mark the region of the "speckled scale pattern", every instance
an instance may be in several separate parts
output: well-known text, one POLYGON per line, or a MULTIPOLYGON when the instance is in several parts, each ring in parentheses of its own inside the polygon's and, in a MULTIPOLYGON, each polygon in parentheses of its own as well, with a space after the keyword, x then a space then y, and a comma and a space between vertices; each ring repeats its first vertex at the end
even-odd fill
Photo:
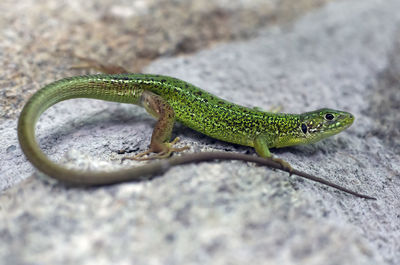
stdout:
POLYGON ((53 92, 54 96, 44 98, 53 98, 53 102, 44 102, 43 109, 65 99, 85 97, 127 103, 138 104, 142 91, 148 90, 163 97, 174 109, 177 121, 195 130, 217 139, 242 145, 253 146, 253 141, 256 136, 262 134, 268 139, 268 146, 273 147, 275 138, 279 135, 285 136, 285 132, 295 132, 299 126, 299 120, 298 115, 277 114, 255 110, 234 104, 213 95, 189 83, 172 77, 149 74, 119 74, 117 75, 91 75, 66 78, 48 85, 40 91, 39 95, 53 92))
POLYGON ((28 119, 35 121, 45 109, 60 101, 73 98, 91 98, 141 105, 141 97, 144 91, 150 91, 160 96, 172 106, 177 121, 197 131, 214 138, 233 143, 254 147, 254 139, 261 136, 268 147, 281 147, 317 141, 331 135, 335 134, 351 125, 354 119, 351 114, 334 110, 326 109, 300 114, 287 114, 266 112, 234 104, 213 95, 193 85, 181 80, 167 76, 148 74, 123 74, 113 75, 101 74, 66 78, 47 85, 36 93, 27 104, 21 115, 27 115, 28 119), (331 122, 324 119, 324 113, 331 113, 338 118, 331 122), (302 126, 307 126, 307 132, 302 131, 302 126))
POLYGON ((298 115, 275 114, 256 110, 237 105, 217 97, 193 85, 181 80, 170 77, 157 75, 135 74, 126 74, 122 75, 105 75, 97 76, 98 81, 104 83, 116 83, 121 84, 113 88, 120 90, 123 83, 128 85, 123 87, 129 90, 136 89, 148 90, 163 97, 174 109, 177 120, 187 126, 195 130, 217 139, 242 145, 253 146, 254 137, 261 134, 265 135, 266 139, 271 139, 269 146, 273 146, 273 142, 277 135, 283 135, 287 132, 296 132, 300 123, 298 115))

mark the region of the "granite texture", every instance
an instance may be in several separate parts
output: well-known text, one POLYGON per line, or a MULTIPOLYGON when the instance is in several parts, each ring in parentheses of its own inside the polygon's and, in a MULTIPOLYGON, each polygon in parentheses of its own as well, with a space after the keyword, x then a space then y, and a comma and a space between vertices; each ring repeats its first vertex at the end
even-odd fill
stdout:
MULTIPOLYGON (((400 1, 358 0, 332 3, 301 18, 290 27, 274 27, 262 31, 252 40, 219 45, 192 55, 158 60, 149 65, 144 71, 182 78, 224 98, 248 106, 258 106, 265 109, 280 105, 285 112, 301 112, 323 107, 328 107, 350 111, 357 117, 354 125, 341 134, 312 145, 273 150, 276 155, 290 162, 294 167, 377 197, 378 201, 366 201, 278 171, 239 162, 206 163, 173 168, 161 177, 148 181, 97 188, 72 188, 46 178, 37 173, 28 178, 34 170, 24 158, 16 140, 16 121, 10 119, 1 124, 1 182, 4 188, 17 179, 26 179, 1 193, 0 198, 0 264, 354 264, 400 264, 400 164, 398 135, 399 107, 400 1)), ((54 159, 73 167, 103 169, 120 168, 118 151, 124 147, 135 153, 146 148, 155 121, 142 110, 133 106, 81 99, 63 102, 54 106, 43 115, 38 128, 38 137, 45 152, 54 159)), ((252 149, 216 141, 177 124, 174 134, 182 137, 182 143, 192 145, 191 151, 222 150, 253 153, 252 149)))

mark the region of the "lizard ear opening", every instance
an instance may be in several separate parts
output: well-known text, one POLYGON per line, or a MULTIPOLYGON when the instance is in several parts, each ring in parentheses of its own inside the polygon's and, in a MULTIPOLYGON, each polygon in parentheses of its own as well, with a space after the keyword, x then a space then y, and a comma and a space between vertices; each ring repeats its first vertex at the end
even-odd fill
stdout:
POLYGON ((302 131, 305 135, 307 132, 307 128, 306 124, 303 123, 301 126, 302 131))

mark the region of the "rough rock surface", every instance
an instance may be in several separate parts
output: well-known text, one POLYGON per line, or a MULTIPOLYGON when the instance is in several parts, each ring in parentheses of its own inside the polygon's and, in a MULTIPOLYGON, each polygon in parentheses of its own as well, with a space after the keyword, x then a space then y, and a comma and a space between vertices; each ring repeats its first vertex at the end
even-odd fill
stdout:
MULTIPOLYGON (((220 45, 190 56, 159 60, 147 67, 146 72, 172 75, 193 83, 224 98, 244 105, 261 107, 282 106, 285 112, 299 112, 328 107, 350 111, 357 117, 354 126, 339 135, 312 145, 274 150, 275 154, 290 162, 294 167, 377 197, 377 202, 359 199, 320 185, 265 168, 239 162, 207 163, 174 168, 161 177, 154 180, 99 188, 70 188, 42 177, 38 173, 2 193, 0 199, 0 264, 11 264, 270 264, 400 264, 400 165, 398 133, 399 107, 400 1, 359 0, 335 2, 302 18, 291 27, 278 27, 261 32, 258 37, 250 41, 220 45)), ((136 107, 90 100, 71 100, 56 105, 43 115, 37 131, 41 146, 50 157, 70 166, 85 168, 118 168, 120 156, 115 151, 128 146, 133 152, 146 149, 154 120, 136 107)), ((16 120, 8 120, 1 124, 1 164, 3 188, 11 178, 24 178, 34 171, 22 154, 15 137, 16 120)), ((174 133, 182 137, 182 144, 193 145, 192 151, 227 150, 252 153, 252 149, 215 141, 178 125, 174 133)))

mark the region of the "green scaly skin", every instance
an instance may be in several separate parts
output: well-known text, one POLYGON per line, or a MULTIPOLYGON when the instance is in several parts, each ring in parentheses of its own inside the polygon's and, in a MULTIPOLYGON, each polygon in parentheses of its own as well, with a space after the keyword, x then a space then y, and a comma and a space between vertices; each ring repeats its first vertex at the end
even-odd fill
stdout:
MULTIPOLYGON (((283 164, 267 158, 271 156, 269 148, 311 143, 335 134, 350 126, 355 118, 350 113, 328 109, 322 109, 301 114, 287 114, 266 112, 237 105, 217 97, 184 81, 172 77, 146 74, 128 74, 108 75, 99 75, 81 76, 62 79, 44 87, 32 96, 23 109, 20 116, 18 126, 18 135, 21 147, 29 161, 41 171, 47 175, 68 183, 78 185, 101 185, 146 179, 163 172, 172 166, 211 160, 241 160, 250 161, 280 169, 314 180, 360 197, 371 199, 372 197, 366 196, 297 170, 285 168, 283 164), (136 168, 111 172, 87 172, 65 168, 51 161, 41 150, 35 139, 35 125, 40 115, 49 107, 61 101, 74 98, 92 98, 110 101, 143 105, 143 95, 154 95, 161 98, 162 104, 171 106, 176 120, 197 131, 209 136, 224 141, 254 147, 256 151, 262 158, 245 155, 214 152, 186 155, 152 163, 136 168)), ((163 145, 169 140, 170 132, 163 132, 163 127, 154 129, 162 133, 163 145)), ((151 113, 155 115, 154 109, 145 108, 151 113)))

